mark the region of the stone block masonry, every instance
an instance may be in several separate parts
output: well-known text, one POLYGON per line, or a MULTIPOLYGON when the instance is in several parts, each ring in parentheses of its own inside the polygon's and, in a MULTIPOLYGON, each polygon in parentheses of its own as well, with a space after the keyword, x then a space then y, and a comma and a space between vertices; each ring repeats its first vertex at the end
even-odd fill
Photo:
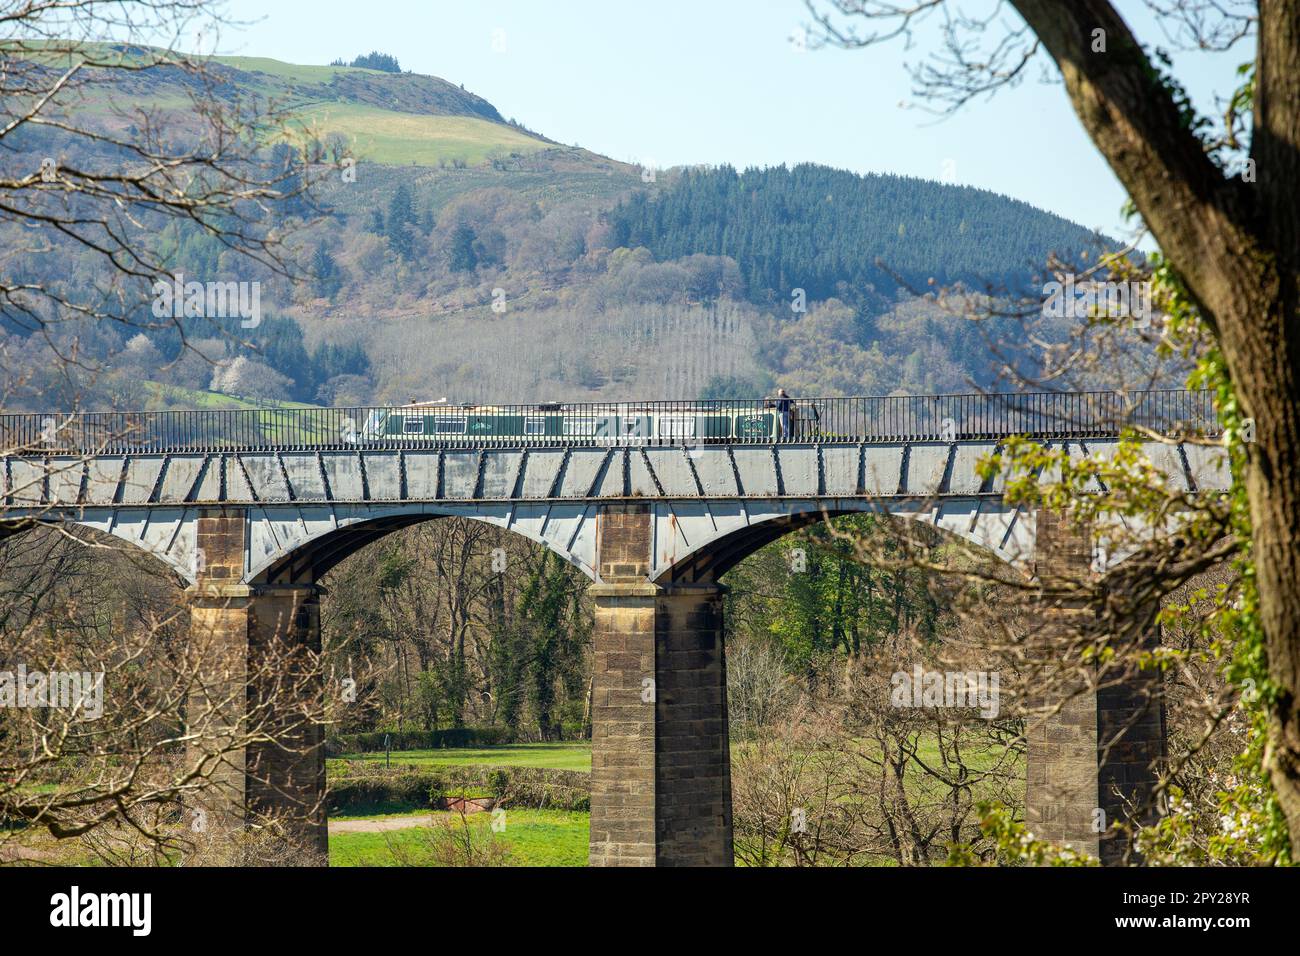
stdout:
MULTIPOLYGON (((1106 865, 1121 863, 1126 841, 1110 826, 1117 821, 1147 823, 1155 816, 1153 792, 1166 755, 1165 716, 1161 679, 1157 672, 1130 667, 1101 674, 1082 675, 1074 693, 1044 716, 1031 717, 1028 727, 1026 821, 1034 836, 1097 856, 1106 865)), ((1065 517, 1042 510, 1037 516, 1036 569, 1040 579, 1083 578, 1090 574, 1093 553, 1087 532, 1071 526, 1065 517)), ((1092 607, 1081 604, 1044 608, 1040 633, 1047 643, 1083 633, 1095 617, 1092 607)), ((1143 647, 1151 648, 1160 642, 1153 608, 1142 630, 1143 647)), ((1041 707, 1050 702, 1039 699, 1033 702, 1041 707)), ((1054 694, 1070 688, 1053 688, 1054 694)))
POLYGON ((247 520, 241 508, 204 511, 197 520, 198 543, 203 557, 196 585, 190 589, 191 643, 198 675, 187 701, 186 718, 192 738, 186 755, 189 766, 204 760, 209 769, 201 789, 190 802, 192 825, 229 833, 255 824, 281 836, 295 863, 325 862, 328 847, 325 813, 324 727, 318 720, 321 690, 315 661, 320 648, 318 589, 310 582, 278 586, 241 584, 247 520))
POLYGON ((598 555, 602 581, 590 588, 595 603, 591 844, 591 865, 731 865, 733 858, 725 661, 722 624, 722 588, 712 583, 663 587, 646 581, 651 559, 650 510, 645 505, 625 504, 602 512, 598 555))

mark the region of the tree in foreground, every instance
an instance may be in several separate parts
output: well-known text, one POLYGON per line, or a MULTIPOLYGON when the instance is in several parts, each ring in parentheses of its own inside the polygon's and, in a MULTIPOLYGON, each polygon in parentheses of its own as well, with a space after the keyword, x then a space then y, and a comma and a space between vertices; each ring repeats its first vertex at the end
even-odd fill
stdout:
MULTIPOLYGON (((205 323, 229 341, 243 334, 228 318, 158 308, 157 286, 171 287, 178 243, 207 243, 250 282, 296 276, 298 269, 284 239, 310 208, 305 202, 309 176, 288 139, 287 117, 275 105, 232 96, 214 60, 175 52, 175 43, 217 36, 226 22, 221 4, 203 0, 0 0, 0 230, 6 250, 0 265, 0 317, 10 338, 0 346, 0 405, 8 405, 42 376, 68 382, 74 404, 83 371, 78 337, 93 337, 104 323, 175 329, 184 341, 205 323), (122 80, 147 77, 188 92, 188 102, 155 110, 116 96, 122 80), (94 283, 32 279, 47 272, 27 265, 54 256, 95 277, 94 283)), ((118 862, 214 859, 210 841, 230 803, 220 792, 245 752, 310 739, 321 721, 318 660, 293 648, 269 648, 264 661, 229 660, 211 634, 191 633, 188 607, 156 568, 140 575, 171 594, 113 611, 114 600, 135 580, 118 565, 78 581, 85 557, 70 556, 69 546, 103 557, 110 545, 78 539, 58 523, 57 502, 28 486, 5 500, 46 502, 50 510, 0 508, 0 568, 5 610, 0 622, 0 801, 0 819, 91 841, 100 859, 118 862)), ((0 452, 7 456, 58 451, 67 419, 50 420, 37 436, 0 431, 0 452)), ((226 861, 266 859, 263 849, 245 847, 226 861)), ((315 820, 322 808, 303 807, 302 816, 315 820)), ((187 276, 210 285, 218 276, 187 276)))
MULTIPOLYGON (((1134 209, 1160 247, 1152 275, 1163 298, 1168 346, 1184 350, 1195 363, 1193 384, 1216 388, 1234 464, 1235 493, 1196 531, 1165 534, 1160 547, 1147 546, 1148 567, 1161 571, 1159 590, 1172 590, 1215 561, 1237 559, 1240 581, 1215 620, 1237 640, 1235 675, 1263 706, 1266 744, 1255 752, 1272 788, 1270 800, 1292 859, 1300 852, 1300 235, 1300 4, 1292 0, 1147 0, 1169 40, 1184 47, 1223 51, 1254 41, 1254 57, 1240 68, 1241 81, 1216 122, 1196 112, 1161 52, 1144 45, 1109 0, 1017 0, 960 6, 940 0, 805 0, 816 24, 814 42, 856 48, 936 29, 939 52, 912 69, 916 93, 945 112, 1025 78, 1044 53, 1054 65, 1081 124, 1126 189, 1134 209), (1235 544, 1224 547, 1214 533, 1231 530, 1235 544)), ((1158 484, 1131 459, 1126 487, 1138 498, 1124 503, 1118 493, 1084 506, 1081 522, 1126 509, 1168 513, 1174 502, 1141 495, 1158 484)), ((1054 504, 1077 512, 1078 497, 1047 493, 1054 504)), ((1104 466, 1094 464, 1064 478, 1083 482, 1104 466)))

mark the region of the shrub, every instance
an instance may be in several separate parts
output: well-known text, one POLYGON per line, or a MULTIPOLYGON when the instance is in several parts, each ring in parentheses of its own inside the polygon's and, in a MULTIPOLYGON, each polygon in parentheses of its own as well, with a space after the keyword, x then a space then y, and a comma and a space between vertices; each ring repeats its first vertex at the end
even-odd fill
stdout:
POLYGON ((444 767, 435 772, 421 771, 409 766, 387 770, 372 763, 349 762, 341 775, 329 780, 328 809, 333 813, 380 808, 389 813, 401 808, 417 809, 430 806, 449 795, 461 795, 486 792, 516 808, 546 808, 585 812, 590 810, 590 775, 584 772, 531 768, 494 768, 479 766, 444 767))
POLYGON ((431 775, 424 773, 413 773, 408 771, 380 776, 354 777, 331 782, 328 798, 328 805, 331 812, 342 812, 383 807, 394 809, 410 807, 426 807, 430 795, 431 775))
POLYGON ((428 798, 430 807, 435 808, 440 807, 447 794, 447 789, 445 781, 442 776, 436 774, 431 776, 428 789, 428 798))

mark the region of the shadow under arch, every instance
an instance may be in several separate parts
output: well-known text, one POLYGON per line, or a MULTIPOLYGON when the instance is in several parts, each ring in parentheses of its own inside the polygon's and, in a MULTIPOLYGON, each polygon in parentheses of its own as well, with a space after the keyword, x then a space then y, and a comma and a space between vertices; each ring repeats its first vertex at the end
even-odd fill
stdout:
POLYGON ((345 525, 332 532, 312 539, 290 551, 253 576, 253 583, 279 584, 319 580, 342 561, 369 545, 399 530, 447 516, 443 515, 409 514, 387 516, 345 525))

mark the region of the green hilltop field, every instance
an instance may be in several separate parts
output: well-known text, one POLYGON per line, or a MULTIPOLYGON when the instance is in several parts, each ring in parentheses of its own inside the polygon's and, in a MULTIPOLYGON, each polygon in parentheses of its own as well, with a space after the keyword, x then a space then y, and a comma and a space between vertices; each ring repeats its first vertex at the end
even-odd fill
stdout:
POLYGON ((523 156, 554 145, 507 124, 490 103, 440 78, 413 74, 392 74, 365 68, 292 64, 261 57, 216 57, 213 61, 237 73, 231 81, 270 98, 302 105, 296 111, 305 129, 321 140, 333 133, 346 137, 356 158, 389 165, 439 166, 457 162, 473 166, 495 157, 523 156))
MULTIPOLYGON (((518 158, 556 145, 507 123, 491 103, 439 77, 352 67, 292 64, 265 57, 219 56, 208 59, 216 96, 254 98, 268 108, 285 109, 294 116, 303 135, 323 140, 332 134, 344 136, 355 158, 385 165, 440 167, 450 165, 473 166, 495 158, 518 158)), ((150 70, 117 78, 109 86, 90 85, 74 104, 79 115, 101 114, 111 126, 126 121, 139 110, 156 109, 181 115, 189 108, 191 95, 208 95, 178 71, 150 70)), ((22 56, 61 68, 76 59, 66 52, 41 52, 49 44, 24 44, 22 56)), ((139 60, 139 50, 92 43, 81 48, 99 59, 139 60)))
POLYGON ((347 137, 355 158, 390 165, 436 166, 456 161, 475 166, 491 158, 521 156, 547 148, 549 144, 502 124, 474 117, 412 114, 385 110, 364 104, 348 103, 327 103, 305 109, 302 114, 306 127, 327 134, 337 133, 347 137))

